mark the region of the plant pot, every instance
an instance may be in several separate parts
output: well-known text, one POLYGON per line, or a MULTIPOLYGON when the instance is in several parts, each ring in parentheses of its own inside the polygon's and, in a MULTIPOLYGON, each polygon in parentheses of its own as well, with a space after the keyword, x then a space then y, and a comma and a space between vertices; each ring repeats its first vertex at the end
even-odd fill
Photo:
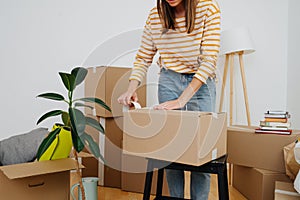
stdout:
POLYGON ((43 154, 40 158, 39 161, 48 160, 53 160, 65 158, 69 157, 72 147, 72 141, 71 132, 69 128, 57 123, 56 125, 55 123, 52 129, 52 130, 59 129, 61 129, 60 130, 51 144, 43 154))

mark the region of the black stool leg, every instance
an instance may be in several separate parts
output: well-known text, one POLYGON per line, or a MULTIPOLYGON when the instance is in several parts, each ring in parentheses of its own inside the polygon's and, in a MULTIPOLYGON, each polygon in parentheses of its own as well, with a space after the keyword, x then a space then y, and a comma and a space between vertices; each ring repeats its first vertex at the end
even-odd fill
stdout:
POLYGON ((226 162, 223 164, 219 165, 218 170, 218 186, 219 196, 219 200, 229 200, 229 196, 228 183, 227 171, 226 162))
POLYGON ((163 180, 164 170, 165 169, 160 169, 158 170, 157 181, 156 196, 157 197, 159 198, 162 197, 163 180))
POLYGON ((144 191, 143 200, 148 200, 150 199, 151 189, 152 182, 153 172, 153 165, 151 160, 148 160, 147 169, 146 177, 145 182, 144 191))

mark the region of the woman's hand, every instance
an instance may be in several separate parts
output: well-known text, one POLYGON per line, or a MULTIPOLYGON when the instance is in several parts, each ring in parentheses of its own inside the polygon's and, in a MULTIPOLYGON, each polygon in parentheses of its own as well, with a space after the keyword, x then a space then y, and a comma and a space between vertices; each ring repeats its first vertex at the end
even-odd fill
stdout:
POLYGON ((123 104, 125 106, 129 106, 131 105, 131 101, 137 102, 138 100, 137 93, 135 92, 137 87, 138 87, 139 83, 137 80, 131 80, 129 83, 128 90, 117 99, 118 103, 123 104))
POLYGON ((175 99, 177 100, 173 100, 162 103, 153 107, 153 109, 158 110, 170 110, 179 109, 183 107, 184 107, 185 104, 181 103, 179 99, 175 99))
POLYGON ((126 106, 130 106, 131 105, 131 101, 137 102, 138 100, 137 93, 135 92, 132 93, 127 91, 118 98, 118 103, 122 104, 126 106))
POLYGON ((183 92, 178 99, 165 102, 158 105, 154 106, 154 109, 159 110, 167 110, 178 109, 184 107, 189 100, 190 100, 197 90, 201 87, 203 83, 198 79, 197 78, 193 78, 193 79, 186 89, 183 92))

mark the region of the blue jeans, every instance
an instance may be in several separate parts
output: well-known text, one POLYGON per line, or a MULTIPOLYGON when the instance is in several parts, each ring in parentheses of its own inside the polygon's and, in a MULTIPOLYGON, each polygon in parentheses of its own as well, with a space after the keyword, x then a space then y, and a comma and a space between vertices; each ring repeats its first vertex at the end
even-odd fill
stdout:
MULTIPOLYGON (((159 103, 177 99, 188 85, 193 78, 193 74, 183 74, 177 73, 173 71, 162 68, 159 79, 158 93, 159 103)), ((199 111, 215 112, 216 90, 215 83, 214 79, 209 78, 206 84, 203 84, 201 87, 190 100, 181 110, 199 111)), ((210 190, 210 174, 195 172, 191 172, 190 192, 192 200, 204 200, 208 199, 208 195, 210 190)), ((172 197, 184 198, 184 171, 167 169, 166 172, 169 189, 169 191, 172 197)))

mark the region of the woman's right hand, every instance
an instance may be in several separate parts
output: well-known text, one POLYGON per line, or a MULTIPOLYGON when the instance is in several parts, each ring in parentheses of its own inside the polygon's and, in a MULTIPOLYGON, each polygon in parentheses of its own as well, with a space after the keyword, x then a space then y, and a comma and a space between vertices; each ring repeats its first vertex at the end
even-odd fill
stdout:
POLYGON ((126 106, 129 106, 133 103, 131 103, 132 101, 137 102, 138 100, 137 93, 135 92, 132 93, 132 92, 127 91, 118 98, 118 103, 122 104, 126 106))
POLYGON ((131 80, 129 83, 128 89, 127 92, 126 92, 119 97, 117 101, 119 101, 117 102, 126 106, 130 106, 132 101, 137 102, 138 100, 137 93, 135 92, 137 87, 138 87, 139 83, 137 80, 131 80))

